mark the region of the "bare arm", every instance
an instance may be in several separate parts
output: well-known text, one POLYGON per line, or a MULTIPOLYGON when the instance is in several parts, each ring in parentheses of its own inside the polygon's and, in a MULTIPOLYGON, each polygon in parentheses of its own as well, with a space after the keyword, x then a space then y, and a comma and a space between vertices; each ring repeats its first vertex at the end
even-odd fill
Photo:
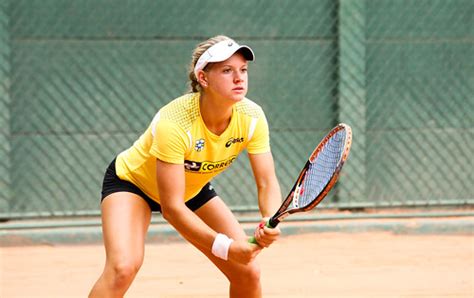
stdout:
MULTIPOLYGON (((157 160, 157 168, 156 172, 163 217, 188 241, 195 246, 204 250, 211 251, 212 246, 217 234, 217 233, 204 222, 193 212, 186 206, 183 199, 185 187, 184 166, 180 165, 172 164, 157 160)), ((247 263, 253 260, 261 249, 256 245, 249 244, 245 241, 234 241, 230 246, 228 258, 241 263, 247 263)))
POLYGON ((207 249, 211 247, 217 233, 208 226, 195 214, 185 205, 184 200, 185 182, 183 165, 172 164, 157 160, 157 165, 156 169, 158 186, 163 217, 187 240, 195 246, 207 249))
POLYGON ((258 154, 249 154, 249 157, 256 183, 258 192, 258 199, 259 207, 262 217, 270 217, 277 211, 281 203, 281 193, 278 181, 275 172, 272 154, 269 151, 268 153, 258 154))
MULTIPOLYGON (((271 152, 260 154, 248 154, 254 175, 257 187, 259 209, 264 222, 277 211, 281 203, 281 192, 275 171, 273 158, 271 152)), ((267 247, 279 238, 280 232, 279 228, 272 229, 261 226, 256 230, 254 235, 258 243, 263 247, 267 247)))

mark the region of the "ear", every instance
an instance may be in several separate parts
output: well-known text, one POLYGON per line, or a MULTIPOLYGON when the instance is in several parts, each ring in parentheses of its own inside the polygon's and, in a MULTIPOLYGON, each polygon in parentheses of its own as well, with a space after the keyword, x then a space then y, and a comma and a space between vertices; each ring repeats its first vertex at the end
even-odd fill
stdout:
POLYGON ((198 73, 197 80, 200 84, 203 87, 207 87, 208 85, 208 80, 206 75, 204 71, 202 70, 201 69, 198 73))

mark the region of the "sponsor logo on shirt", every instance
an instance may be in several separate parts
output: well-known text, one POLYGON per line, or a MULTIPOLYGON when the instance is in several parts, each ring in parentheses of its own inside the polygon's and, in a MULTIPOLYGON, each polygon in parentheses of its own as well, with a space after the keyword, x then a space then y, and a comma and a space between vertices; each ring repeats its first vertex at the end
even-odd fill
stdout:
POLYGON ((201 167, 202 163, 201 162, 197 162, 186 160, 185 160, 184 164, 185 170, 190 171, 199 171, 201 167))
POLYGON ((211 173, 223 171, 224 169, 228 167, 235 161, 237 156, 234 155, 225 160, 215 162, 213 161, 196 162, 196 161, 185 160, 184 165, 186 171, 188 171, 198 173, 211 173))
POLYGON ((243 137, 238 138, 234 138, 232 137, 226 142, 225 147, 228 148, 234 144, 237 143, 241 143, 245 140, 244 139, 243 137))

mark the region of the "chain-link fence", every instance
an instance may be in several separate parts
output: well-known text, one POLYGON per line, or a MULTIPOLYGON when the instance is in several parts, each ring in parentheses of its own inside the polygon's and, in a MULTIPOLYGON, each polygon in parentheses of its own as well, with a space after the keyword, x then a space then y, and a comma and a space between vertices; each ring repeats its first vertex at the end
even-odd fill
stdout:
MULTIPOLYGON (((257 59, 250 67, 250 97, 265 109, 270 124, 272 145, 278 175, 284 194, 288 191, 308 154, 324 134, 338 122, 350 123, 354 131, 354 145, 338 187, 322 205, 328 207, 364 207, 474 204, 474 2, 470 0, 325 0, 219 1, 163 0, 159 1, 105 0, 66 1, 54 0, 17 0, 0 2, 0 212, 2 217, 98 214, 102 174, 115 155, 130 146, 148 125, 157 110, 172 99, 186 92, 187 67, 193 47, 204 38, 224 33, 255 49, 257 59)), ((257 205, 254 183, 246 156, 242 157, 214 182, 218 192, 235 209, 255 209, 257 205)))

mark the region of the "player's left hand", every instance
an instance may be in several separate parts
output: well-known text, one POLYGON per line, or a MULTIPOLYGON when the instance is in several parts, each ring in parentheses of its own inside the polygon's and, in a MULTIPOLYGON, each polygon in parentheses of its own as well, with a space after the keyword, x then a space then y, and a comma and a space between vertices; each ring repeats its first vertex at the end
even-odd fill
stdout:
POLYGON ((254 236, 257 242, 261 247, 265 247, 266 248, 268 247, 280 237, 281 231, 278 227, 272 228, 266 227, 266 223, 270 219, 267 217, 262 219, 260 223, 256 229, 254 233, 254 236))

